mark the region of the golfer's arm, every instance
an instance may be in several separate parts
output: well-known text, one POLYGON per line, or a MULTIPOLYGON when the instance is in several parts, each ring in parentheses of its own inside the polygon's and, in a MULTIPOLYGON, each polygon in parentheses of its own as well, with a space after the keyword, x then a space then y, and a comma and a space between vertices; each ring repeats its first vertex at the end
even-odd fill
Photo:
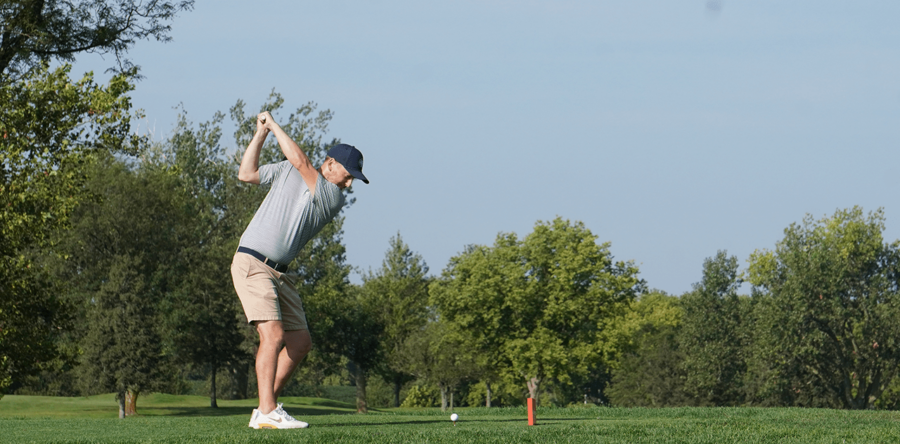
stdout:
POLYGON ((238 174, 238 179, 244 182, 255 184, 260 184, 259 173, 259 157, 262 146, 269 131, 262 130, 255 133, 243 155, 238 174))
POLYGON ((276 138, 283 153, 287 159, 300 173, 307 185, 312 194, 316 187, 316 182, 318 178, 318 172, 307 156, 297 144, 275 123, 271 129, 276 138))

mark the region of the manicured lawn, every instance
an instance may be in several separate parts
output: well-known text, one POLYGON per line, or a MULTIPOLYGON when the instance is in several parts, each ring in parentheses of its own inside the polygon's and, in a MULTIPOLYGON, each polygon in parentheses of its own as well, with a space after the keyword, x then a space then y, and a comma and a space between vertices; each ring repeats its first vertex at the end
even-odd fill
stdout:
POLYGON ((209 409, 205 398, 163 395, 152 395, 138 399, 139 416, 119 421, 113 395, 87 398, 57 398, 8 396, 0 400, 0 442, 182 443, 425 443, 582 443, 586 442, 643 443, 716 443, 729 442, 752 443, 863 443, 900 441, 900 413, 877 411, 858 412, 805 409, 714 408, 630 409, 592 407, 539 408, 539 426, 527 427, 525 408, 457 408, 461 420, 454 426, 449 420, 449 414, 436 409, 387 409, 363 415, 354 414, 350 405, 316 398, 286 398, 286 409, 295 416, 311 423, 312 428, 304 430, 253 430, 246 427, 254 401, 221 401, 219 409, 209 409))
MULTIPOLYGON (((35 396, 4 396, 0 401, 0 419, 17 418, 58 418, 65 417, 118 419, 118 407, 114 393, 96 396, 75 398, 35 396)), ((209 398, 197 396, 153 394, 138 397, 137 411, 140 416, 198 416, 203 417, 216 416, 247 416, 257 404, 256 399, 235 401, 218 400, 218 408, 209 408, 209 398)), ((290 412, 297 411, 297 416, 356 413, 354 405, 326 399, 298 397, 284 397, 279 401, 295 407, 290 412)))

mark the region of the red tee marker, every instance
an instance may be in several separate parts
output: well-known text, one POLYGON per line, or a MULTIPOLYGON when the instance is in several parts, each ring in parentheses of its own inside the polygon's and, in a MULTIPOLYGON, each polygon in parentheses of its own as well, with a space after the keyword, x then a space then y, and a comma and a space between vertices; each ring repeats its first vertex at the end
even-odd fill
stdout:
POLYGON ((528 426, 532 426, 536 425, 536 404, 535 399, 531 398, 527 398, 528 416, 528 426))

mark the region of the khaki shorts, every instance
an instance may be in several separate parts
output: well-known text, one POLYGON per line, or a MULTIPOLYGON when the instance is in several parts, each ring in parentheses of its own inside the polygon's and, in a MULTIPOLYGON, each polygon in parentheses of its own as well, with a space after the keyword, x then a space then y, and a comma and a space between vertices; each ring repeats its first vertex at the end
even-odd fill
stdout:
POLYGON ((282 320, 284 330, 304 330, 308 329, 306 317, 300 297, 295 288, 296 276, 278 272, 249 254, 241 253, 235 253, 231 267, 234 286, 249 322, 273 320, 282 320))

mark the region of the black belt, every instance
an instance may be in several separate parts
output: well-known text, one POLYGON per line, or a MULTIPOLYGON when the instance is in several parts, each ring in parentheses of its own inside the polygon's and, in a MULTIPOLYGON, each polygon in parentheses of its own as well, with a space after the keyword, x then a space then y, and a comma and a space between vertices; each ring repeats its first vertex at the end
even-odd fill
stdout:
POLYGON ((237 252, 241 253, 245 253, 250 255, 258 259, 268 266, 281 273, 287 272, 288 267, 287 265, 278 263, 266 257, 262 254, 252 249, 244 247, 238 247, 237 252))

